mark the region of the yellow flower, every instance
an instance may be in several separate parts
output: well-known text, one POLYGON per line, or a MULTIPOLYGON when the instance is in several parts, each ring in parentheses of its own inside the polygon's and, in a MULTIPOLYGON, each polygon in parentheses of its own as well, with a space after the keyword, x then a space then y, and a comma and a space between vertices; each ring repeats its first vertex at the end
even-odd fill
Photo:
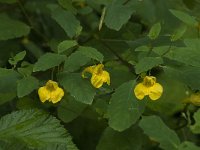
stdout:
POLYGON ((46 85, 44 86, 39 88, 38 90, 38 94, 41 101, 41 102, 45 103, 44 102, 48 100, 49 102, 56 103, 60 101, 64 95, 64 93, 63 89, 58 87, 58 83, 54 81, 50 80, 46 83, 46 85))
POLYGON ((152 76, 146 76, 143 80, 143 82, 136 85, 135 89, 134 90, 135 95, 137 99, 141 100, 146 96, 148 95, 149 96, 151 100, 156 100, 160 98, 163 92, 163 87, 158 83, 156 83, 156 78, 152 76))
POLYGON ((106 84, 110 85, 110 76, 108 72, 104 70, 103 71, 104 65, 102 64, 97 64, 99 65, 95 65, 85 68, 82 73, 82 77, 85 78, 85 73, 88 72, 92 74, 91 80, 91 84, 96 88, 100 88, 103 84, 104 83, 108 83, 106 84))

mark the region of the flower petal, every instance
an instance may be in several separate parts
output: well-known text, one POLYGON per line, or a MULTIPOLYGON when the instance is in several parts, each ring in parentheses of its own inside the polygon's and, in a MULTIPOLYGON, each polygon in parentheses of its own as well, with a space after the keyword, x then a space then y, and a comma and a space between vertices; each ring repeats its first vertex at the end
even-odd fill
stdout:
POLYGON ((57 89, 51 92, 51 96, 49 100, 53 103, 56 103, 60 101, 64 95, 64 93, 63 89, 58 87, 59 88, 55 88, 57 89))
POLYGON ((95 66, 89 66, 91 67, 86 67, 82 72, 82 77, 85 78, 86 78, 85 75, 86 71, 87 72, 92 74, 94 72, 95 66))
POLYGON ((144 97, 145 96, 149 94, 149 92, 148 88, 141 83, 137 84, 134 90, 134 93, 137 99, 142 100, 144 97))
POLYGON ((103 82, 106 82, 109 86, 110 84, 110 76, 108 72, 107 71, 103 71, 103 73, 101 74, 103 82))
POLYGON ((155 83, 152 87, 149 88, 149 96, 151 100, 156 100, 160 98, 163 92, 163 88, 159 83, 155 83))
POLYGON ((102 76, 101 76, 94 74, 93 74, 91 78, 91 84, 96 88, 100 88, 103 84, 104 83, 102 79, 102 76))
POLYGON ((50 98, 50 91, 46 89, 46 88, 44 85, 42 88, 41 86, 38 90, 38 94, 41 101, 41 102, 45 103, 44 102, 50 98))
POLYGON ((54 81, 50 80, 45 84, 47 85, 45 85, 48 90, 56 90, 54 89, 58 88, 58 83, 54 81))

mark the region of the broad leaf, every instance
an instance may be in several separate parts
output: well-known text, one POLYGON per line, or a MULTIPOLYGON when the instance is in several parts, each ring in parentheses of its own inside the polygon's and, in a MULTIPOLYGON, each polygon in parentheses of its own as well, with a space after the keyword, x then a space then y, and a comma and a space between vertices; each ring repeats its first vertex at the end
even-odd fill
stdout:
POLYGON ((186 32, 187 28, 187 26, 186 25, 183 25, 179 26, 179 28, 176 28, 174 32, 171 36, 171 41, 173 42, 180 39, 184 34, 186 32))
POLYGON ((89 83, 88 79, 83 79, 79 73, 62 73, 58 75, 59 83, 64 86, 65 90, 69 92, 74 98, 76 100, 83 103, 88 104, 92 104, 94 97, 96 93, 94 88, 92 87, 90 81, 89 83))
POLYGON ((17 95, 18 97, 22 97, 29 94, 30 93, 35 89, 38 88, 39 82, 35 77, 29 76, 30 77, 26 77, 18 81, 17 88, 17 95))
POLYGON ((60 43, 59 42, 58 49, 58 53, 62 53, 66 51, 72 47, 73 47, 75 46, 79 44, 74 40, 66 40, 64 41, 60 43))
POLYGON ((131 16, 134 11, 134 9, 127 5, 123 5, 123 1, 121 0, 113 0, 111 4, 108 6, 106 10, 105 21, 106 26, 110 28, 118 31, 125 23, 127 23, 131 16))
POLYGON ((41 71, 45 71, 49 69, 59 65, 61 63, 66 59, 66 56, 65 55, 61 55, 52 53, 47 53, 43 55, 42 55, 35 64, 33 70, 33 72, 41 71))
POLYGON ((81 48, 80 46, 78 50, 81 52, 79 53, 81 53, 87 57, 94 59, 100 62, 103 62, 103 58, 104 56, 98 51, 94 48, 90 47, 85 47, 81 46, 81 48))
POLYGON ((144 133, 148 135, 150 139, 151 139, 160 143, 160 147, 163 149, 168 150, 177 150, 178 147, 180 143, 180 141, 176 133, 165 125, 163 121, 157 116, 144 116, 140 122, 139 125, 144 131, 144 133))
POLYGON ((72 38, 80 34, 80 32, 82 29, 82 27, 80 25, 79 19, 78 21, 75 16, 69 11, 67 11, 59 7, 56 7, 51 9, 52 13, 52 17, 64 30, 69 37, 72 38))
POLYGON ((79 51, 77 51, 73 53, 66 59, 64 66, 64 70, 70 72, 74 71, 78 69, 82 66, 84 65, 91 60, 90 58, 85 56, 86 55, 81 54, 83 53, 79 51))
POLYGON ((25 110, 23 111, 17 111, 7 115, 1 118, 0 123, 0 140, 5 141, 9 140, 15 142, 15 139, 20 141, 29 146, 35 148, 44 147, 50 144, 67 144, 67 136, 69 136, 64 128, 62 127, 57 119, 41 111, 37 110, 25 110))
POLYGON ((131 81, 127 82, 118 87, 115 92, 112 96, 108 109, 109 125, 112 128, 118 131, 122 131, 128 128, 136 122, 139 118, 144 109, 144 104, 142 101, 138 101, 135 97, 133 91, 133 89, 135 85, 135 81, 131 81))
POLYGON ((0 40, 5 40, 12 39, 24 36, 28 34, 29 34, 30 30, 30 27, 25 24, 24 23, 17 20, 15 20, 11 19, 4 15, 0 15, 0 40))
POLYGON ((163 64, 163 59, 160 57, 143 57, 143 58, 139 60, 139 61, 136 65, 135 67, 137 75, 138 74, 139 74, 143 72, 147 71, 153 68, 154 67, 159 66, 157 65, 163 64))

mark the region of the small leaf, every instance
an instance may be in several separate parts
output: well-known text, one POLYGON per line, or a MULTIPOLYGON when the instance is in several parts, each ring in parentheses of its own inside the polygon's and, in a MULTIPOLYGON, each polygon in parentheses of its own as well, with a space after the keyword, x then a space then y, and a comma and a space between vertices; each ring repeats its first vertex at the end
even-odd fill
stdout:
POLYGON ((144 103, 141 101, 136 100, 136 99, 133 93, 133 89, 135 84, 135 81, 130 81, 123 84, 116 89, 116 91, 112 96, 109 107, 108 106, 109 125, 112 128, 118 131, 122 131, 128 128, 136 122, 139 118, 144 109, 144 103))
POLYGON ((70 38, 72 38, 79 35, 81 30, 82 30, 82 28, 80 24, 79 20, 77 20, 75 16, 69 11, 67 11, 59 7, 53 8, 51 8, 52 13, 52 17, 64 30, 70 38))
POLYGON ((79 51, 75 51, 77 52, 72 53, 67 59, 65 62, 64 66, 64 70, 70 72, 75 71, 80 68, 80 67, 84 65, 91 60, 90 58, 85 56, 86 55, 81 54, 83 53, 79 51))
POLYGON ((75 73, 62 73, 58 75, 59 82, 65 89, 67 91, 74 97, 74 99, 80 102, 87 104, 92 104, 94 97, 96 93, 94 88, 92 87, 90 82, 85 79, 84 80, 81 76, 81 74, 75 73))
POLYGON ((196 27, 198 24, 198 22, 194 16, 190 16, 190 15, 184 12, 176 10, 170 9, 170 11, 173 15, 186 24, 192 26, 196 27))
POLYGON ((61 55, 52 53, 47 53, 43 55, 42 55, 35 64, 33 70, 33 72, 41 71, 45 71, 49 69, 59 65, 61 63, 66 59, 66 56, 65 55, 61 55))
POLYGON ((153 25, 150 30, 148 36, 151 40, 155 40, 159 35, 161 30, 161 24, 159 23, 157 23, 153 25))
POLYGON ((167 127, 161 119, 157 116, 144 116, 140 122, 139 125, 144 131, 144 133, 148 135, 151 139, 160 143, 160 147, 163 149, 168 150, 177 150, 178 146, 180 145, 180 141, 175 131, 174 131, 167 127))
POLYGON ((26 77, 18 81, 17 88, 17 96, 19 97, 23 97, 27 95, 33 91, 34 89, 38 88, 39 84, 39 82, 35 77, 29 76, 30 77, 26 77))
POLYGON ((62 53, 75 46, 79 44, 74 40, 66 40, 64 41, 60 43, 59 42, 58 48, 58 52, 59 54, 62 53))
POLYGON ((25 24, 24 23, 17 20, 15 20, 11 19, 4 15, 0 15, 0 40, 5 40, 12 39, 24 36, 28 34, 29 34, 30 30, 30 27, 25 24))
POLYGON ((71 0, 57 0, 60 6, 64 7, 63 8, 72 12, 75 14, 77 13, 77 12, 76 8, 73 7, 72 2, 71 0))
POLYGON ((86 47, 80 46, 82 47, 78 47, 80 48, 78 49, 81 53, 87 57, 94 59, 100 62, 104 62, 103 61, 104 56, 98 51, 94 48, 90 47, 86 47))
POLYGON ((130 18, 132 14, 135 10, 128 5, 123 5, 123 1, 121 0, 113 0, 111 4, 109 5, 108 5, 105 16, 105 22, 106 26, 112 29, 119 31, 122 26, 126 23, 127 23, 130 18))
POLYGON ((153 68, 154 67, 159 66, 157 65, 163 64, 163 59, 160 57, 143 57, 143 58, 139 60, 139 61, 136 65, 135 67, 137 75, 138 74, 139 74, 143 72, 147 71, 153 68))
POLYGON ((26 51, 21 51, 23 52, 20 52, 13 57, 14 58, 9 59, 9 63, 12 65, 16 65, 19 61, 23 60, 26 54, 26 51))

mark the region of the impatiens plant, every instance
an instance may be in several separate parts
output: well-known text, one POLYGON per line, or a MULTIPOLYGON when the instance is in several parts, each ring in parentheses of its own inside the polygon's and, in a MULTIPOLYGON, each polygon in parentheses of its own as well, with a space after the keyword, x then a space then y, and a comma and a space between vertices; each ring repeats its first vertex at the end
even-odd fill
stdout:
POLYGON ((0 150, 116 150, 200 150, 200 108, 200 24, 200 0, 72 0, 0 0, 0 137, 0 150))

